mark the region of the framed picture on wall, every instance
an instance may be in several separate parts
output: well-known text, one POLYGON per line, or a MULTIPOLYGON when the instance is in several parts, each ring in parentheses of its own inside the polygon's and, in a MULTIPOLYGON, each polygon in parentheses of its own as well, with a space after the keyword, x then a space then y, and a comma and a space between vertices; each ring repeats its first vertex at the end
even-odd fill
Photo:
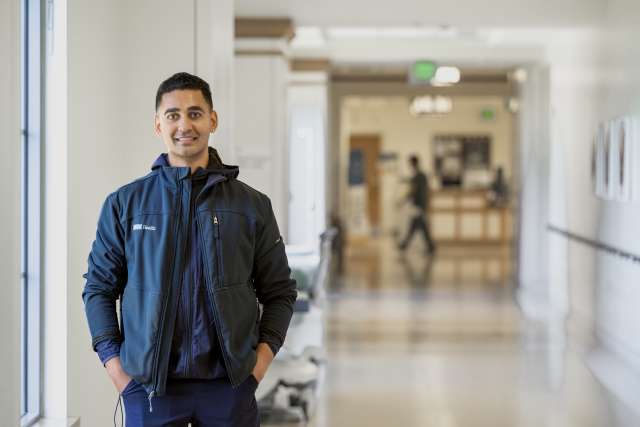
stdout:
POLYGON ((463 146, 464 166, 466 170, 475 169, 487 170, 490 169, 490 151, 491 147, 490 138, 486 136, 471 136, 463 138, 463 146))
POLYGON ((463 147, 462 142, 459 137, 448 135, 439 135, 434 138, 434 167, 435 173, 440 180, 443 187, 454 186, 460 186, 462 181, 463 165, 463 147))
POLYGON ((595 192, 596 196, 606 199, 609 199, 609 138, 608 125, 605 122, 598 127, 595 139, 595 192))
POLYGON ((595 138, 592 159, 592 168, 591 172, 596 196, 606 200, 615 200, 621 202, 627 202, 636 200, 640 191, 640 186, 637 181, 640 176, 637 171, 640 161, 640 150, 637 146, 636 140, 640 135, 639 123, 636 117, 629 116, 615 119, 600 125, 595 138))
POLYGON ((590 174, 592 189, 594 195, 598 196, 598 187, 597 172, 598 174, 597 165, 597 158, 599 146, 598 145, 598 132, 593 139, 591 146, 591 155, 590 174))
POLYGON ((612 194, 615 199, 619 201, 626 202, 631 200, 632 175, 633 169, 631 164, 633 157, 633 150, 636 148, 632 145, 634 129, 633 120, 629 118, 620 118, 611 122, 609 131, 610 137, 611 160, 612 183, 612 194))
POLYGON ((491 137, 484 135, 436 135, 433 140, 434 148, 434 171, 439 178, 443 187, 459 187, 463 185, 473 185, 473 177, 488 174, 491 167, 491 137))

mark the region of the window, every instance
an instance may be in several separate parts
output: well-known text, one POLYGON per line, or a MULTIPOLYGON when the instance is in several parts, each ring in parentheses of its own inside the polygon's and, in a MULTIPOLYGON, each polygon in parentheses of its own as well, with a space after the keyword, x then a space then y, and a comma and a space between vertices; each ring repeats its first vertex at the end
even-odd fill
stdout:
POLYGON ((21 67, 22 71, 21 86, 22 126, 22 173, 21 194, 22 210, 21 233, 23 251, 21 255, 22 280, 21 287, 21 406, 22 426, 29 426, 40 416, 40 395, 41 383, 40 366, 41 362, 40 341, 40 249, 40 203, 41 199, 40 184, 40 167, 42 116, 41 112, 42 62, 42 30, 41 0, 22 0, 21 9, 21 67))

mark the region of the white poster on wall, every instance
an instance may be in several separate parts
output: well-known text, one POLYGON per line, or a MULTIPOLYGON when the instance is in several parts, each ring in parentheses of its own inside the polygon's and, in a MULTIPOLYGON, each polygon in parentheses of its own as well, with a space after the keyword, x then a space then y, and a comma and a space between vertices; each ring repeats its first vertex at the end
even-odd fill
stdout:
POLYGON ((616 200, 625 202, 630 200, 630 189, 631 185, 630 180, 629 166, 631 145, 630 143, 631 139, 629 123, 629 119, 624 118, 611 121, 609 132, 610 148, 610 161, 612 195, 616 200))
POLYGON ((622 202, 629 202, 637 200, 640 191, 639 174, 637 170, 640 163, 640 149, 637 145, 637 140, 640 135, 638 126, 639 120, 635 117, 628 116, 615 119, 600 125, 594 142, 592 164, 592 178, 594 182, 595 194, 600 198, 622 202))

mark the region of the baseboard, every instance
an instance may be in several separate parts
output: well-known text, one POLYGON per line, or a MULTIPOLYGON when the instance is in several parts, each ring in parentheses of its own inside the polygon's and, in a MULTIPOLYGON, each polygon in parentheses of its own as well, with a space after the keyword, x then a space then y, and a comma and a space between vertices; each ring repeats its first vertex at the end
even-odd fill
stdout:
POLYGON ((48 418, 44 417, 46 418, 41 418, 35 423, 30 427, 80 427, 80 417, 57 418, 48 418))
POLYGON ((624 362, 619 356, 602 348, 598 348, 589 354, 586 361, 588 367, 600 383, 617 399, 624 404, 627 409, 633 412, 636 416, 640 417, 640 388, 640 371, 624 362))

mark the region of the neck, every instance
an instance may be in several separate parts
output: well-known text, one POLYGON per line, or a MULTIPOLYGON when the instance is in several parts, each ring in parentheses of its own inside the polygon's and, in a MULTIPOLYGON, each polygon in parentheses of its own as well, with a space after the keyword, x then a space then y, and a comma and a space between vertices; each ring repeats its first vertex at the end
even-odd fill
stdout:
POLYGON ((208 165, 209 157, 208 150, 204 150, 202 154, 200 154, 196 157, 191 158, 187 158, 176 156, 173 153, 169 152, 168 155, 169 164, 173 167, 189 167, 192 174, 199 168, 205 169, 208 165))

